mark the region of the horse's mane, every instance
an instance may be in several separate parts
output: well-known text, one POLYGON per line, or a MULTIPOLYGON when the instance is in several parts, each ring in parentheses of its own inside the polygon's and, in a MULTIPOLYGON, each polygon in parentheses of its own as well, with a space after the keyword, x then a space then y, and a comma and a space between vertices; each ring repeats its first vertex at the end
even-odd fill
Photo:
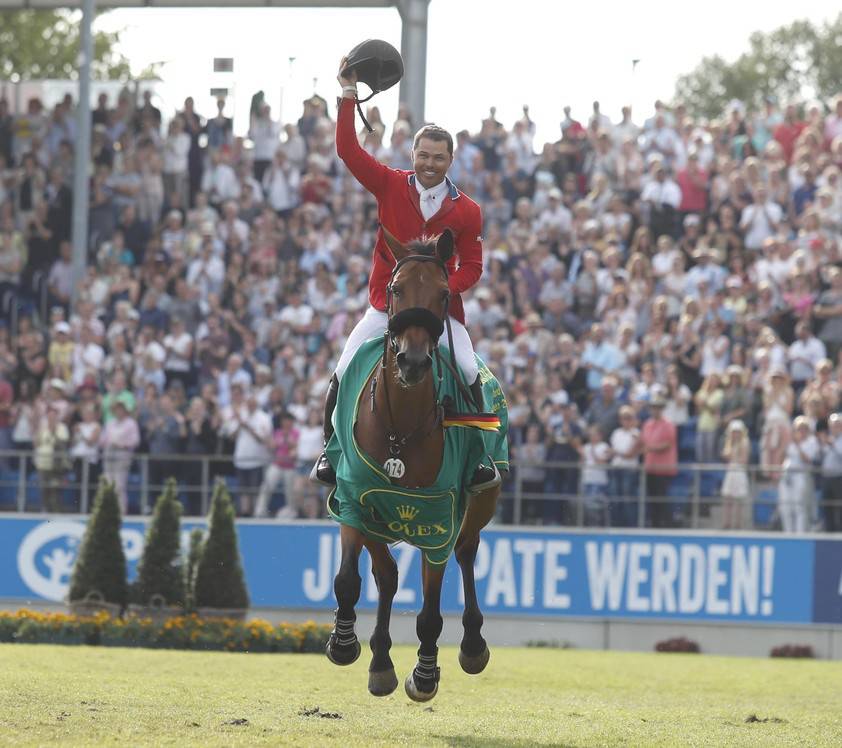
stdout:
POLYGON ((418 239, 409 242, 406 247, 410 254, 414 254, 432 257, 436 256, 436 247, 437 237, 432 237, 423 236, 418 239))

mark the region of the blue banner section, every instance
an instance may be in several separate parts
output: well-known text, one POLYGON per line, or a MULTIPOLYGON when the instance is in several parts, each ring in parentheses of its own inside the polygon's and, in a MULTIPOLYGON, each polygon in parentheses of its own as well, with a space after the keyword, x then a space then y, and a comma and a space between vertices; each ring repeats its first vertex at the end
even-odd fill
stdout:
MULTIPOLYGON (((842 540, 821 540, 742 535, 678 535, 541 532, 491 529, 484 532, 475 567, 480 605, 486 613, 546 616, 663 618, 697 620, 842 623, 842 540)), ((337 526, 326 523, 293 524, 240 522, 237 530, 253 607, 334 608, 333 579, 339 565, 340 551, 337 526)), ((66 594, 71 571, 85 526, 84 518, 11 517, 0 520, 0 598, 62 600, 66 594)), ((421 606, 420 554, 408 545, 393 547, 401 580, 394 604, 397 609, 416 610, 421 606)), ((145 530, 144 521, 126 521, 121 534, 132 579, 141 554, 145 530)), ((443 612, 461 612, 463 605, 460 571, 452 559, 446 572, 442 601, 443 612)), ((361 608, 375 608, 377 594, 367 554, 363 554, 361 608)), ((184 546, 191 529, 202 523, 183 523, 184 546)))
POLYGON ((842 624, 842 541, 834 541, 818 540, 815 544, 815 570, 813 622, 842 624))

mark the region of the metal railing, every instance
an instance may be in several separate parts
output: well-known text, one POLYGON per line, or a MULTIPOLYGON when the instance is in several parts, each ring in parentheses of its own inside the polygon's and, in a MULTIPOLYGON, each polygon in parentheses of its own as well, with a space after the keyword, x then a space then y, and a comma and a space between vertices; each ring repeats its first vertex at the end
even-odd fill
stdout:
MULTIPOLYGON (((510 473, 505 474, 496 519, 509 524, 531 524, 588 527, 680 527, 692 529, 772 529, 780 526, 780 491, 795 502, 808 529, 825 529, 842 533, 842 490, 834 500, 831 482, 818 468, 783 471, 780 466, 746 466, 747 490, 745 497, 731 502, 721 494, 728 467, 722 464, 681 464, 665 470, 676 475, 656 477, 647 474, 644 467, 598 467, 607 483, 587 483, 594 470, 576 462, 551 462, 531 463, 512 461, 510 473)), ((186 516, 206 515, 216 479, 227 481, 235 502, 247 501, 253 508, 262 486, 243 487, 230 455, 133 454, 127 482, 128 514, 150 514, 166 478, 175 476, 186 516)), ((47 480, 35 467, 33 451, 0 451, 0 512, 44 511, 44 489, 60 493, 60 511, 89 513, 102 463, 96 466, 80 459, 47 480)), ((275 486, 265 488, 263 502, 272 515, 282 507, 300 507, 306 498, 323 507, 323 491, 307 481, 310 465, 301 464, 275 486)))
POLYGON ((513 461, 509 479, 505 481, 501 498, 503 521, 515 524, 555 524, 582 527, 646 527, 708 529, 786 529, 794 514, 806 530, 842 531, 842 485, 837 489, 818 467, 784 469, 780 466, 745 465, 746 489, 742 498, 723 496, 722 489, 730 468, 725 464, 683 463, 658 469, 671 475, 650 475, 642 464, 632 467, 599 466, 596 470, 607 478, 606 484, 587 486, 586 477, 594 469, 577 462, 544 462, 519 465, 513 461))
MULTIPOLYGON (((187 508, 196 507, 195 516, 204 515, 208 512, 215 479, 237 476, 232 457, 223 455, 194 455, 178 454, 156 455, 137 453, 131 456, 127 485, 130 513, 150 514, 158 494, 162 493, 166 478, 174 477, 178 484, 179 496, 187 508)), ((43 508, 43 472, 35 467, 35 451, 0 451, 0 511, 24 511, 43 508)), ((57 491, 61 494, 62 511, 67 510, 88 513, 96 490, 99 476, 105 474, 102 456, 98 463, 59 456, 58 460, 69 460, 68 468, 51 471, 50 480, 59 484, 57 491)), ((232 480, 236 492, 257 495, 259 488, 241 488, 232 480)))

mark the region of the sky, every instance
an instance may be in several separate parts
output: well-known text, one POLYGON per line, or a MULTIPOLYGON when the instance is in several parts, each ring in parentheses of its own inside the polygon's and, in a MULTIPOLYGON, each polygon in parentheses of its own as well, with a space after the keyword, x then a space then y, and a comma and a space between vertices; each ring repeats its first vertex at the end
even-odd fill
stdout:
MULTIPOLYGON (((796 4, 710 0, 703 4, 650 0, 571 3, 554 0, 432 0, 429 7, 426 118, 452 130, 477 130, 490 105, 497 106, 497 118, 509 125, 521 115, 521 106, 526 103, 537 126, 537 144, 557 139, 564 106, 570 104, 577 119, 587 120, 593 99, 600 100, 602 112, 618 120, 621 105, 632 103, 636 121, 649 116, 655 98, 671 99, 677 76, 692 69, 704 56, 717 53, 731 60, 747 48, 749 35, 756 30, 768 31, 802 17, 818 23, 833 17, 839 10, 826 0, 801 0, 796 4), (640 61, 632 73, 632 59, 640 61)), ((235 131, 244 133, 252 94, 262 89, 275 117, 298 119, 302 100, 316 91, 332 104, 339 89, 335 77, 340 58, 364 38, 382 38, 400 48, 400 20, 396 9, 302 9, 298 8, 184 9, 147 8, 114 10, 97 20, 97 28, 122 31, 121 49, 137 73, 151 62, 164 62, 158 104, 166 114, 180 108, 185 97, 193 94, 200 114, 214 114, 211 87, 227 87, 233 91, 227 113, 235 115, 235 131), (234 74, 213 74, 213 57, 234 57, 234 74)), ((373 98, 390 125, 398 105, 398 86, 373 98)))

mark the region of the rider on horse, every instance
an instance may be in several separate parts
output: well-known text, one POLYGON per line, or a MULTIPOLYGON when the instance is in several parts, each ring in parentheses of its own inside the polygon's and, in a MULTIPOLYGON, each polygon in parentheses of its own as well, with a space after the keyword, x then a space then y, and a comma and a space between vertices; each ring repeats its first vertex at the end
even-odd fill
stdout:
MULTIPOLYGON (((481 235, 482 219, 480 207, 456 188, 446 175, 453 158, 453 139, 447 131, 435 125, 425 125, 415 135, 412 152, 414 171, 392 169, 379 162, 360 146, 355 129, 356 72, 345 71, 347 58, 343 58, 337 78, 342 88, 337 121, 336 142, 338 154, 358 181, 377 198, 379 222, 403 242, 440 234, 447 228, 455 235, 455 253, 447 264, 450 294, 449 310, 453 349, 458 367, 470 387, 478 411, 483 409, 482 387, 472 344, 464 323, 464 310, 460 294, 476 284, 483 271, 481 235)), ((331 380, 325 403, 324 424, 325 445, 333 433, 332 420, 340 379, 357 351, 365 340, 384 335, 387 327, 387 287, 395 262, 381 227, 378 231, 369 281, 369 308, 350 334, 331 380)), ((468 486, 474 490, 493 484, 499 477, 493 466, 479 464, 468 486)), ((311 473, 311 478, 326 485, 335 485, 336 475, 324 452, 311 473)))

